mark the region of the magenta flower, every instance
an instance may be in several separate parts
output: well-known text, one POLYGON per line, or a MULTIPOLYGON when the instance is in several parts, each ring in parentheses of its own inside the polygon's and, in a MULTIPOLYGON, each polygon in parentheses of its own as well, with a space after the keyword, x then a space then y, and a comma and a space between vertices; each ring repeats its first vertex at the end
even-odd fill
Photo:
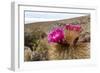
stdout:
POLYGON ((48 40, 49 42, 60 43, 64 38, 64 33, 63 28, 57 27, 59 28, 54 28, 48 35, 48 40))
POLYGON ((66 24, 65 27, 67 30, 72 30, 77 31, 81 31, 81 26, 78 24, 74 25, 76 24, 66 24))

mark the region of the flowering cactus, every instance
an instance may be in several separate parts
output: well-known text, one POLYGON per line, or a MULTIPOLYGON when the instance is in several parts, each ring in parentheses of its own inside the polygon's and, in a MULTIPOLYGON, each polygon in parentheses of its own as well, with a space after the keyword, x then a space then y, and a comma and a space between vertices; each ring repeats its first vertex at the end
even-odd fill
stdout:
POLYGON ((77 25, 73 24, 66 24, 65 26, 65 30, 67 30, 65 33, 65 38, 66 42, 72 45, 74 41, 80 34, 81 29, 82 29, 80 25, 78 23, 77 25))
POLYGON ((67 43, 69 44, 73 44, 73 42, 79 35, 81 30, 81 26, 77 24, 78 25, 71 24, 67 24, 63 27, 66 29, 64 29, 60 27, 54 28, 48 35, 48 41, 50 42, 63 44, 63 45, 67 43), (65 31, 64 32, 64 30, 65 30, 65 31), (66 30, 67 30, 67 31, 66 32, 66 30))
POLYGON ((64 38, 64 33, 63 28, 57 27, 58 28, 54 28, 48 35, 48 41, 51 42, 56 43, 60 43, 64 38))

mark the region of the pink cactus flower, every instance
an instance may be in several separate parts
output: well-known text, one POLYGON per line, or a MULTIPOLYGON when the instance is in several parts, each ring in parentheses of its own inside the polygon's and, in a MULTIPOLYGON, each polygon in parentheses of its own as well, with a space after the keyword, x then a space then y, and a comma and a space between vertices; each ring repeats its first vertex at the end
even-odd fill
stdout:
POLYGON ((60 43, 64 38, 64 33, 63 28, 57 27, 58 28, 54 28, 48 35, 48 41, 51 42, 56 43, 60 43))
POLYGON ((66 24, 65 27, 65 29, 69 30, 80 31, 81 31, 81 26, 78 24, 74 25, 76 24, 66 24))

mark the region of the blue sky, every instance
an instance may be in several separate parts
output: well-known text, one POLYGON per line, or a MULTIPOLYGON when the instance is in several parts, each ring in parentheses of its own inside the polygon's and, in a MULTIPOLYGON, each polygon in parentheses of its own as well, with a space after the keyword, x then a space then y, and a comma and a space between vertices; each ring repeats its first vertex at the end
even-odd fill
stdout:
POLYGON ((62 13, 52 13, 40 12, 26 11, 25 12, 25 23, 37 22, 42 21, 48 21, 52 20, 50 21, 55 20, 65 19, 72 18, 86 15, 87 14, 76 14, 62 13))

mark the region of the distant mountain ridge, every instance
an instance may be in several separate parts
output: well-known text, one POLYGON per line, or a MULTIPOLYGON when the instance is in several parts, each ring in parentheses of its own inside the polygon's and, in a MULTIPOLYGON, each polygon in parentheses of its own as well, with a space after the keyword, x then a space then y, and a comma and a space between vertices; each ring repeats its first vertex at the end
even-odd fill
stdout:
POLYGON ((87 16, 83 16, 69 19, 58 20, 54 21, 49 21, 41 22, 29 23, 24 25, 24 32, 25 32, 29 33, 38 29, 39 29, 45 32, 48 32, 49 29, 53 27, 51 26, 54 26, 54 24, 61 24, 59 23, 64 24, 73 23, 77 23, 82 25, 85 24, 85 26, 89 26, 86 28, 87 27, 83 28, 89 30, 87 29, 91 27, 88 27, 91 25, 87 25, 91 23, 89 22, 90 20, 90 16, 89 15, 87 16))

